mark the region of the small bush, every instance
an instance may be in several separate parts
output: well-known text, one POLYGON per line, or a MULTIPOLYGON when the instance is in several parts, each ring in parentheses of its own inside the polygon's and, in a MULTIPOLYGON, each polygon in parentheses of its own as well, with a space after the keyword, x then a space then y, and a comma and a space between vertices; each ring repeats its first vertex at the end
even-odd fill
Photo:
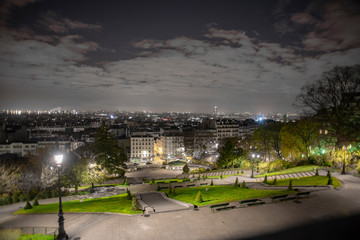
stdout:
POLYGON ((333 185, 332 177, 330 173, 330 171, 328 171, 328 180, 327 185, 333 185))
POLYGON ((140 209, 138 205, 138 203, 136 197, 132 197, 132 210, 134 211, 138 211, 140 209))
POLYGON ((29 201, 26 201, 26 206, 25 204, 24 210, 31 209, 33 208, 29 201))
POLYGON ((277 178, 275 176, 273 183, 273 185, 276 185, 277 183, 277 178))
POLYGON ((170 196, 172 193, 172 191, 171 184, 169 184, 169 188, 168 193, 170 196))
POLYGON ((132 196, 128 188, 127 187, 127 192, 126 190, 127 195, 127 199, 130 200, 132 199, 132 196))
POLYGON ((234 184, 234 187, 239 187, 238 177, 237 177, 234 184))
POLYGON ((293 191, 292 183, 292 179, 290 179, 288 189, 286 190, 290 191, 293 191))
POLYGON ((215 185, 214 184, 212 179, 210 185, 211 186, 215 185))
POLYGON ((160 186, 161 185, 157 184, 157 191, 160 191, 160 186))
POLYGON ((268 183, 267 179, 267 175, 265 175, 263 183, 267 184, 268 183))
POLYGON ((246 185, 245 181, 243 181, 241 187, 241 188, 246 189, 246 185))
POLYGON ((194 202, 196 203, 200 203, 204 201, 203 200, 202 196, 201 191, 199 191, 196 197, 194 202))
POLYGON ((39 204, 38 199, 36 197, 33 201, 33 206, 38 206, 39 204))
POLYGON ((318 168, 316 168, 316 171, 315 176, 319 176, 318 168))

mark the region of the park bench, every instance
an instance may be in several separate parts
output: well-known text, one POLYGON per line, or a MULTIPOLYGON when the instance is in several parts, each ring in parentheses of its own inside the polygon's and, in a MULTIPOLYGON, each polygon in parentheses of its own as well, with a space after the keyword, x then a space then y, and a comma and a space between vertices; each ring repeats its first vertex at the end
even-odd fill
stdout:
POLYGON ((240 203, 243 207, 244 205, 245 204, 254 203, 259 200, 257 199, 246 199, 248 200, 244 200, 240 201, 240 203))
POLYGON ((219 211, 233 209, 237 207, 235 206, 227 206, 223 207, 215 208, 216 211, 219 211))
POLYGON ((202 185, 208 185, 208 183, 200 183, 200 187, 202 185))
POLYGON ((196 185, 194 184, 188 184, 187 187, 194 187, 196 185))
POLYGON ((283 195, 279 195, 271 197, 272 201, 277 200, 279 200, 287 197, 289 195, 285 194, 283 195))
POLYGON ((312 192, 300 192, 296 194, 296 197, 309 197, 309 194, 312 192))
POLYGON ((227 207, 229 204, 230 203, 222 203, 220 204, 215 204, 210 206, 210 209, 213 211, 217 208, 227 207))

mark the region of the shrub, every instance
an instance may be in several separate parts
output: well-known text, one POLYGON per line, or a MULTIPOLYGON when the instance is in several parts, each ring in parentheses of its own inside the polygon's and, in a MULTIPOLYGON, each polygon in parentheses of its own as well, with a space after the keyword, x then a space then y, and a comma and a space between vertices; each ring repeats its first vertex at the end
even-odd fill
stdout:
POLYGON ((127 192, 126 190, 127 195, 127 199, 130 200, 132 199, 132 196, 128 188, 127 187, 127 192))
POLYGON ((190 170, 187 164, 185 164, 183 168, 183 173, 184 173, 188 174, 190 171, 190 170))
POLYGON ((171 184, 169 184, 169 188, 168 193, 169 195, 173 193, 172 192, 171 184))
POLYGON ((29 201, 26 201, 26 206, 25 204, 24 210, 31 209, 33 208, 29 201))
POLYGON ((293 191, 292 183, 292 179, 290 179, 288 189, 286 190, 290 191, 293 191))
POLYGON ((136 197, 132 197, 132 210, 134 211, 138 211, 139 209, 138 203, 136 197))
POLYGON ((220 178, 221 179, 223 179, 223 175, 221 173, 220 178))
POLYGON ((157 184, 157 191, 160 191, 160 186, 161 185, 157 184))
POLYGON ((214 184, 212 179, 210 185, 211 186, 215 185, 214 184))
POLYGON ((38 199, 36 197, 33 201, 33 206, 38 206, 39 204, 38 199))
POLYGON ((241 187, 241 188, 246 189, 246 185, 245 181, 243 181, 241 187))
POLYGON ((276 185, 277 183, 277 178, 275 176, 273 183, 273 185, 276 185))
POLYGON ((331 176, 330 170, 328 170, 327 175, 327 177, 331 176))
POLYGON ((127 178, 125 178, 123 184, 124 185, 128 185, 128 181, 127 178))
POLYGON ((263 183, 267 184, 268 183, 267 179, 267 175, 265 175, 263 183))
POLYGON ((238 177, 237 177, 234 184, 234 187, 239 187, 238 177))
POLYGON ((201 191, 199 191, 196 197, 194 202, 196 203, 200 203, 204 201, 203 200, 202 196, 201 191))
POLYGON ((154 184, 155 183, 155 179, 153 178, 152 177, 152 182, 150 183, 154 184))
POLYGON ((316 168, 316 171, 315 176, 319 176, 318 168, 316 168))
POLYGON ((332 177, 330 173, 330 171, 328 171, 328 175, 326 176, 328 176, 328 180, 327 185, 332 185, 333 184, 332 177))
POLYGON ((172 191, 172 195, 175 196, 178 194, 176 192, 174 188, 172 191))

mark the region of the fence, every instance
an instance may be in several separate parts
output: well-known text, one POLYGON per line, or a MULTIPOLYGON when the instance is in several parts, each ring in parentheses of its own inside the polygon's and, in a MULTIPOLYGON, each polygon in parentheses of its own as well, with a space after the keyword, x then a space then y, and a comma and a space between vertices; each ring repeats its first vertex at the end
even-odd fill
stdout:
POLYGON ((20 228, 23 234, 36 234, 53 235, 57 235, 58 233, 58 228, 56 227, 22 227, 20 228))

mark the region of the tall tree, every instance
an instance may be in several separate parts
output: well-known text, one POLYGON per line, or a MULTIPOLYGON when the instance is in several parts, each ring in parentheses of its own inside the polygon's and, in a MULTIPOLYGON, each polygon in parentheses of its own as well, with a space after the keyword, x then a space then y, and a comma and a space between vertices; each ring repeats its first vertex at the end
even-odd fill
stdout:
POLYGON ((95 141, 94 145, 95 153, 95 159, 96 163, 107 170, 111 174, 115 174, 113 173, 119 174, 123 173, 125 166, 125 161, 128 159, 124 157, 124 153, 119 152, 119 150, 116 145, 116 141, 114 135, 109 132, 109 128, 104 121, 97 132, 95 141))
POLYGON ((350 142, 359 141, 360 131, 360 65, 356 65, 354 66, 350 66, 336 67, 329 71, 322 74, 321 78, 315 82, 307 84, 302 88, 301 94, 297 96, 296 105, 303 107, 316 114, 321 121, 326 125, 328 125, 328 131, 336 137, 336 144, 339 149, 344 145, 348 145, 350 142))
POLYGON ((245 159, 245 154, 241 147, 239 146, 237 138, 227 138, 229 139, 225 139, 225 143, 219 150, 220 155, 219 158, 217 162, 217 166, 218 168, 239 167, 245 159))

